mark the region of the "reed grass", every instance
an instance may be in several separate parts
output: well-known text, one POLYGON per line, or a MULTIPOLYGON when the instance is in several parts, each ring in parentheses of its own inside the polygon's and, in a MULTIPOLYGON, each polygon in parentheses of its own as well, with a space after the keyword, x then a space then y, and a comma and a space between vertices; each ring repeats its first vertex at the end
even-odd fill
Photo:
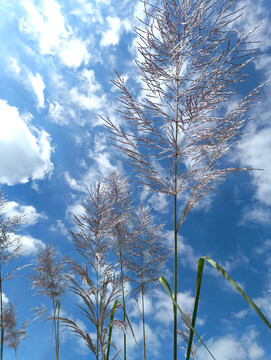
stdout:
POLYGON ((0 317, 1 339, 1 345, 0 356, 1 360, 3 360, 4 334, 5 328, 4 324, 3 313, 3 281, 11 279, 14 275, 14 272, 21 269, 22 267, 14 269, 10 272, 3 275, 3 265, 7 265, 11 262, 15 260, 21 255, 22 245, 19 236, 14 236, 15 233, 18 232, 24 220, 24 216, 14 216, 10 217, 6 216, 5 208, 7 203, 4 192, 0 190, 0 309, 1 313, 0 317))
POLYGON ((20 344, 21 340, 27 337, 27 325, 28 321, 27 320, 22 324, 21 328, 17 328, 17 315, 16 313, 14 304, 10 303, 3 309, 3 322, 5 330, 4 341, 7 345, 10 348, 14 350, 15 356, 15 360, 17 360, 17 356, 18 348, 20 344))
POLYGON ((48 245, 43 249, 42 249, 37 253, 36 260, 36 264, 30 277, 32 284, 31 288, 36 290, 36 293, 50 298, 52 302, 53 312, 53 317, 48 319, 53 319, 53 331, 55 343, 55 359, 59 360, 59 335, 60 327, 59 329, 60 309, 60 300, 66 290, 67 285, 66 276, 64 270, 66 265, 66 261, 65 257, 57 258, 57 251, 52 245, 48 245))
POLYGON ((152 191, 166 194, 173 197, 172 203, 174 218, 174 301, 173 350, 173 359, 177 360, 177 292, 179 287, 177 236, 181 226, 187 215, 200 200, 210 191, 215 190, 228 174, 249 170, 245 168, 223 167, 222 157, 239 139, 245 124, 249 117, 248 112, 259 98, 261 86, 248 93, 228 114, 224 109, 238 92, 237 85, 245 80, 244 68, 252 59, 257 50, 249 36, 253 30, 246 35, 231 26, 242 14, 242 9, 234 9, 235 0, 218 1, 214 0, 170 0, 148 1, 142 0, 146 17, 141 20, 141 26, 135 29, 138 39, 138 49, 141 59, 136 61, 142 83, 141 92, 134 93, 127 88, 125 80, 116 72, 118 78, 112 82, 118 90, 119 112, 122 122, 118 125, 108 118, 103 118, 105 125, 111 133, 112 143, 124 154, 124 160, 138 173, 135 181, 147 187, 152 191))

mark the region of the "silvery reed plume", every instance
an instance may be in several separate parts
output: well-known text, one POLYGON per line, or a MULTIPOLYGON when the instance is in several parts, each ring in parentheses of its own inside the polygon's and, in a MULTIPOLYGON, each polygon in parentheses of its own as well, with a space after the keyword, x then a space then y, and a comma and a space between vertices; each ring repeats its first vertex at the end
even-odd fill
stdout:
POLYGON ((27 337, 27 320, 22 324, 21 329, 17 328, 17 317, 14 304, 13 304, 9 302, 8 305, 5 306, 3 310, 3 321, 5 332, 4 339, 4 343, 10 348, 14 350, 15 354, 15 360, 17 360, 17 353, 21 340, 27 337))
POLYGON ((142 319, 143 341, 144 360, 146 360, 146 344, 144 298, 145 294, 159 284, 158 278, 162 271, 165 270, 165 263, 169 254, 168 248, 165 243, 162 233, 163 225, 154 225, 153 223, 150 209, 146 207, 140 206, 140 208, 132 214, 131 235, 131 239, 129 245, 129 253, 127 257, 127 266, 132 280, 138 287, 137 293, 141 296, 142 312, 141 311, 142 319))
POLYGON ((55 343, 55 352, 56 360, 60 359, 59 358, 59 326, 60 300, 66 289, 67 283, 66 279, 66 275, 64 271, 66 265, 66 261, 65 257, 58 258, 57 254, 58 254, 57 250, 51 245, 47 245, 45 248, 40 250, 37 255, 36 260, 36 266, 34 267, 34 271, 30 277, 32 281, 31 289, 36 289, 38 294, 48 297, 52 300, 53 310, 53 320, 55 343))
POLYGON ((20 227, 23 222, 24 218, 23 216, 17 216, 7 217, 5 210, 7 203, 5 196, 3 191, 0 191, 0 300, 1 322, 1 360, 3 360, 3 348, 4 334, 3 313, 3 281, 13 278, 14 271, 21 269, 22 268, 15 269, 8 273, 3 276, 3 265, 8 266, 10 262, 19 257, 21 253, 22 247, 21 241, 19 236, 14 233, 18 232, 20 227))
MULTIPOLYGON (((198 202, 211 190, 215 190, 217 185, 223 181, 228 174, 243 171, 248 169, 223 166, 222 157, 239 139, 248 118, 248 112, 260 95, 258 87, 241 99, 238 84, 245 80, 244 67, 249 63, 256 52, 248 34, 235 29, 235 20, 242 15, 242 9, 234 10, 235 0, 153 0, 149 1, 141 0, 145 9, 145 19, 142 19, 140 28, 136 28, 139 57, 136 61, 142 85, 135 94, 126 87, 126 81, 117 72, 117 79, 111 82, 119 89, 119 115, 122 120, 119 125, 108 119, 103 119, 106 126, 110 131, 113 142, 123 153, 126 161, 138 174, 137 181, 151 190, 172 196, 172 208, 174 212, 174 299, 177 302, 177 234, 186 216, 198 202), (178 200, 183 200, 182 207, 179 206, 178 200), (237 98, 237 104, 232 107, 237 98)), ((174 304, 173 359, 177 360, 177 308, 174 304)))
POLYGON ((88 197, 81 203, 84 211, 82 216, 75 216, 75 222, 78 228, 78 232, 71 231, 74 246, 77 252, 82 258, 80 264, 74 259, 69 259, 71 276, 68 276, 71 284, 70 287, 71 291, 79 297, 80 303, 76 304, 90 324, 88 323, 85 328, 70 319, 62 318, 62 322, 66 325, 77 335, 82 338, 97 360, 106 358, 106 350, 108 343, 108 336, 109 320, 114 302, 120 295, 121 291, 121 283, 120 278, 115 275, 114 269, 108 261, 108 253, 110 249, 108 238, 111 230, 114 226, 111 215, 112 208, 106 193, 106 186, 100 181, 92 186, 88 191, 88 197), (94 326, 96 336, 91 335, 94 326))
MULTIPOLYGON (((120 270, 121 290, 123 313, 123 323, 127 322, 126 315, 126 304, 125 297, 127 293, 125 295, 125 283, 128 279, 127 274, 127 252, 131 239, 129 226, 130 226, 133 208, 132 203, 132 190, 128 183, 128 178, 123 176, 120 172, 113 171, 108 174, 105 180, 106 192, 108 198, 111 205, 111 209, 110 216, 115 225, 110 229, 110 247, 117 261, 116 268, 120 270)), ((124 347, 123 350, 123 358, 126 360, 126 333, 124 330, 123 338, 124 347)))

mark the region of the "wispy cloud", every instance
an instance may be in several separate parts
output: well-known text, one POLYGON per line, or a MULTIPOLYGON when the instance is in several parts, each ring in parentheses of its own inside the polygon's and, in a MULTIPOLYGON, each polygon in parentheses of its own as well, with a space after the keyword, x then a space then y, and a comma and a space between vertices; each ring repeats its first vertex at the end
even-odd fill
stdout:
POLYGON ((55 232, 59 232, 63 235, 65 236, 69 236, 69 234, 68 230, 64 224, 61 220, 56 220, 56 223, 51 226, 50 229, 51 231, 55 232))
POLYGON ((27 235, 23 235, 19 237, 21 241, 22 245, 22 254, 25 256, 27 256, 35 254, 40 250, 43 248, 45 248, 45 245, 43 241, 32 237, 33 236, 27 235))
MULTIPOLYGON (((207 341, 206 343, 213 355, 221 360, 256 360, 263 359, 265 353, 262 347, 258 344, 257 340, 258 332, 252 329, 241 336, 228 335, 223 337, 214 337, 207 341)), ((198 352, 198 360, 204 360, 209 359, 206 350, 201 346, 198 352)))
POLYGON ((61 8, 58 2, 51 0, 41 1, 37 7, 32 2, 27 1, 23 4, 27 15, 20 20, 20 30, 25 33, 32 36, 38 44, 41 54, 48 55, 57 55, 62 63, 68 67, 78 68, 82 63, 87 64, 90 58, 90 53, 88 53, 88 42, 83 40, 79 37, 76 37, 71 27, 65 25, 65 19, 61 12, 61 8))
POLYGON ((44 93, 45 85, 41 76, 38 72, 35 76, 32 73, 29 75, 29 79, 30 81, 35 94, 36 94, 37 99, 38 103, 37 105, 38 109, 45 107, 44 98, 44 93))
POLYGON ((50 136, 45 130, 39 130, 33 126, 30 126, 26 124, 16 108, 9 105, 4 100, 0 100, 0 112, 1 116, 0 129, 0 153, 5 154, 0 160, 1 172, 0 179, 0 183, 4 184, 13 185, 19 183, 27 183, 30 177, 35 180, 44 179, 45 176, 50 176, 53 170, 53 164, 50 159, 53 149, 50 143, 50 136))
POLYGON ((7 216, 24 216, 24 225, 29 226, 35 225, 38 221, 43 219, 47 219, 47 215, 38 213, 36 209, 31 205, 22 205, 17 202, 13 201, 8 201, 5 208, 7 216))
POLYGON ((269 226, 271 221, 271 213, 270 209, 266 206, 262 206, 258 204, 252 207, 247 207, 243 208, 241 218, 238 224, 244 226, 246 226, 252 224, 260 226, 266 225, 264 226, 269 226))

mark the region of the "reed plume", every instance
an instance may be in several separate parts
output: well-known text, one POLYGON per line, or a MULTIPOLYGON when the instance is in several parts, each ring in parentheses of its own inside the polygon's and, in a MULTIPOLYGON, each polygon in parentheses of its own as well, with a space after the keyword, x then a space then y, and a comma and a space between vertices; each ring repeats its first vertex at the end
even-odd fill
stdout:
MULTIPOLYGON (((178 273, 177 268, 177 234, 186 216, 201 199, 211 190, 216 190, 217 185, 223 181, 228 174, 248 170, 247 168, 225 167, 222 162, 223 155, 238 141, 248 118, 248 112, 260 95, 258 87, 241 99, 239 94, 237 106, 231 106, 233 100, 239 91, 237 84, 245 80, 244 67, 249 63, 256 51, 248 35, 234 29, 234 22, 242 13, 242 9, 238 10, 232 9, 237 0, 165 0, 149 1, 141 0, 145 9, 145 19, 141 19, 141 26, 137 28, 139 57, 136 61, 142 85, 141 89, 134 93, 127 88, 125 80, 117 73, 117 79, 111 82, 119 89, 119 113, 122 120, 120 126, 108 118, 104 120, 105 125, 110 131, 113 142, 123 153, 126 161, 138 174, 135 180, 155 191, 171 195, 174 212, 174 298, 177 302, 178 273), (179 199, 183 201, 181 207, 179 199)), ((177 309, 174 305, 174 334, 173 359, 177 360, 177 309)))
POLYGON ((8 266, 10 262, 11 262, 18 258, 21 254, 22 246, 19 236, 15 235, 16 232, 18 232, 24 220, 24 216, 14 216, 10 217, 6 216, 5 208, 7 204, 7 200, 6 199, 3 191, 0 191, 0 300, 1 322, 1 360, 3 360, 4 327, 5 328, 3 321, 3 281, 13 278, 14 271, 21 269, 19 268, 11 271, 3 276, 3 265, 8 266))
POLYGON ((75 216, 75 222, 78 228, 78 232, 71 231, 74 245, 77 252, 81 257, 82 264, 73 259, 69 259, 70 265, 71 276, 69 276, 71 291, 79 297, 84 305, 76 304, 82 313, 96 330, 96 337, 90 336, 89 323, 86 330, 70 319, 62 318, 62 322, 73 332, 78 336, 82 338, 97 360, 105 360, 106 356, 106 347, 108 344, 108 329, 110 316, 114 302, 119 296, 121 292, 121 283, 120 278, 116 276, 114 268, 108 261, 108 253, 110 249, 108 238, 111 231, 115 224, 111 216, 112 209, 111 204, 107 196, 105 184, 100 181, 88 190, 88 197, 81 203, 85 213, 80 217, 75 216))
POLYGON ((154 225, 153 223, 150 209, 142 206, 138 210, 132 213, 131 234, 131 239, 128 245, 129 247, 129 252, 127 256, 127 266, 132 280, 137 286, 137 293, 141 295, 142 311, 141 313, 142 317, 143 345, 144 355, 144 360, 146 360, 146 341, 145 322, 144 295, 151 289, 158 285, 159 274, 165 269, 165 263, 168 257, 169 253, 168 249, 163 239, 162 233, 163 225, 154 225))
POLYGON ((52 245, 47 245, 45 248, 40 250, 37 255, 36 260, 36 266, 34 267, 34 271, 30 277, 32 284, 31 288, 36 290, 38 294, 48 297, 52 300, 53 310, 53 317, 55 344, 55 352, 56 360, 60 359, 59 358, 59 323, 60 301, 61 297, 65 292, 67 284, 66 277, 64 270, 65 269, 66 261, 65 256, 59 259, 57 256, 57 251, 52 245))
MULTIPOLYGON (((110 231, 110 246, 112 251, 116 258, 117 262, 116 267, 120 269, 121 292, 123 311, 123 323, 125 324, 127 320, 126 317, 125 282, 129 280, 127 272, 127 253, 131 239, 130 231, 129 227, 131 222, 131 218, 133 209, 132 202, 132 191, 128 183, 128 178, 124 177, 120 172, 113 171, 108 174, 105 183, 107 196, 112 206, 110 216, 115 224, 110 231)), ((124 360, 126 360, 126 333, 124 330, 123 338, 124 336, 123 343, 124 344, 123 355, 124 360)))
POLYGON ((16 313, 14 304, 13 304, 9 302, 7 306, 3 308, 3 322, 5 330, 4 342, 6 343, 8 347, 14 350, 15 354, 15 360, 17 360, 17 353, 21 340, 27 337, 27 320, 22 324, 21 328, 17 328, 17 315, 16 313))

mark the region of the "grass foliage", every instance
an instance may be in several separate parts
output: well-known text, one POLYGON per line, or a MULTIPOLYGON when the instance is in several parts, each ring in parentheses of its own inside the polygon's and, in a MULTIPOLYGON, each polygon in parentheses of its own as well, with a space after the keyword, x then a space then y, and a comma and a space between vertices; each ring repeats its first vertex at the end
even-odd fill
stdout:
MULTIPOLYGON (((107 360, 119 357, 129 360, 126 335, 128 331, 132 334, 141 358, 147 359, 147 339, 145 325, 145 294, 160 285, 168 293, 168 301, 172 303, 174 321, 172 335, 173 360, 178 358, 177 340, 178 334, 186 343, 186 360, 195 359, 199 344, 203 345, 211 357, 215 358, 196 329, 196 321, 204 266, 205 262, 215 268, 246 300, 270 330, 271 325, 256 305, 234 281, 220 265, 207 256, 199 258, 193 314, 186 314, 177 303, 177 291, 182 281, 178 273, 178 251, 177 236, 187 215, 208 192, 214 190, 228 175, 250 169, 223 167, 223 156, 239 139, 249 115, 249 110, 260 97, 260 87, 242 97, 234 108, 226 112, 227 105, 239 91, 238 84, 245 80, 244 69, 257 51, 248 35, 236 30, 235 21, 241 14, 241 9, 236 9, 237 0, 158 0, 149 1, 141 0, 144 6, 145 14, 140 27, 136 29, 140 60, 136 60, 143 88, 130 91, 119 74, 112 82, 118 90, 119 112, 120 118, 117 123, 110 119, 103 119, 113 143, 122 153, 126 162, 136 172, 133 180, 153 191, 170 196, 174 218, 174 282, 172 287, 162 275, 165 271, 169 254, 163 238, 163 224, 155 224, 150 209, 143 205, 137 206, 128 179, 115 170, 96 183, 89 186, 87 196, 82 202, 83 215, 75 215, 76 230, 70 232, 77 258, 59 258, 56 250, 50 245, 38 253, 31 278, 33 287, 39 294, 50 298, 53 306, 53 324, 55 343, 55 359, 59 360, 60 326, 66 326, 83 340, 96 360, 107 360), (143 305, 141 310, 143 347, 141 353, 127 309, 127 297, 132 295, 143 305), (76 307, 81 313, 84 323, 61 315, 60 308, 61 298, 67 290, 78 298, 76 307), (114 343, 114 328, 123 330, 123 349, 118 349, 114 343), (178 329, 178 311, 182 318, 184 329, 178 329), (180 194, 185 201, 182 207, 178 206, 180 194), (133 284, 133 290, 128 294, 128 285, 133 284), (195 336, 199 342, 194 343, 195 336)), ((16 313, 12 305, 3 308, 3 280, 11 278, 13 274, 3 275, 3 267, 20 255, 21 247, 20 239, 10 235, 17 231, 22 219, 5 217, 4 207, 5 201, 4 195, 0 192, 0 289, 1 311, 1 360, 3 356, 4 343, 15 350, 15 357, 21 339, 26 336, 26 323, 20 330, 16 328, 16 313)))

